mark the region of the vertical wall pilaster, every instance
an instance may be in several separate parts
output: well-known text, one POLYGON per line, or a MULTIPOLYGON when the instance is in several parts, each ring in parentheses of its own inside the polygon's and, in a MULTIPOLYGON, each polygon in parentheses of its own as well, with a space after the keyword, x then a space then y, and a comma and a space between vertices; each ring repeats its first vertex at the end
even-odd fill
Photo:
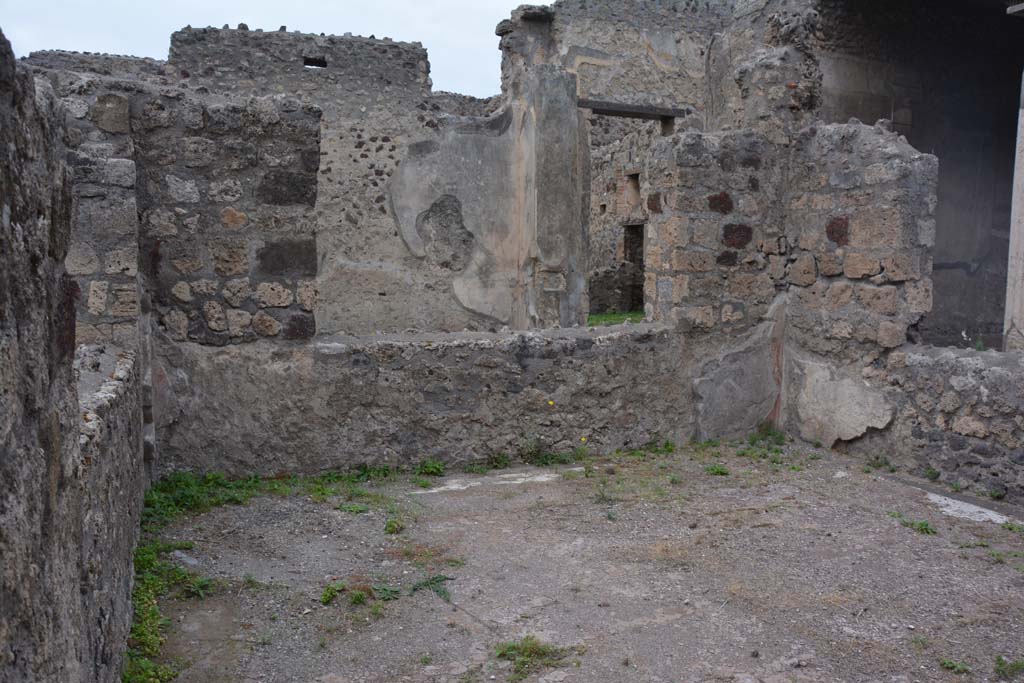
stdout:
POLYGON ((1024 349, 1024 80, 1022 80, 1021 105, 1019 117, 1012 205, 1008 272, 1004 327, 1004 346, 1005 350, 1016 349, 1024 349))

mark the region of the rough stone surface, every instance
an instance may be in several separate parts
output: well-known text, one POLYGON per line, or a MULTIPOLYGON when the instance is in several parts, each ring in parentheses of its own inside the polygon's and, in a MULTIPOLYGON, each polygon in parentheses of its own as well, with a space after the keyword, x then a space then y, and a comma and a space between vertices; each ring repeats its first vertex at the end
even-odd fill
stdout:
POLYGON ((492 454, 516 452, 534 439, 557 451, 572 451, 584 435, 595 448, 614 449, 662 438, 683 442, 692 436, 689 354, 668 331, 632 326, 523 335, 420 335, 409 337, 349 338, 298 345, 281 345, 271 342, 217 348, 191 344, 158 346, 160 355, 154 375, 162 469, 220 470, 235 475, 317 472, 348 467, 359 462, 405 465, 433 456, 450 462, 477 460, 492 454))
MULTIPOLYGON (((0 680, 7 682, 75 683, 119 681, 131 610, 132 557, 141 507, 141 418, 133 356, 129 354, 100 391, 78 402, 72 369, 75 347, 75 300, 79 288, 63 266, 71 234, 72 203, 71 174, 65 160, 63 113, 52 90, 42 83, 37 88, 27 72, 16 66, 9 43, 0 33, 0 201, 0 447, 0 556, 4 557, 0 585, 0 680)), ((99 116, 108 128, 118 129, 116 106, 99 116)))

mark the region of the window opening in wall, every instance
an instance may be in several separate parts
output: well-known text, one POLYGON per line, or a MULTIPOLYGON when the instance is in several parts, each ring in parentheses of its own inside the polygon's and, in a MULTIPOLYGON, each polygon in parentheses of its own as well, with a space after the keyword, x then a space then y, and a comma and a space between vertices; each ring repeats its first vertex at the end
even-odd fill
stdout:
POLYGON ((626 175, 625 181, 624 194, 623 198, 627 216, 632 215, 638 211, 641 203, 640 192, 640 180, 639 173, 626 175))
POLYGON ((672 136, 675 132, 675 117, 664 116, 660 118, 661 128, 661 136, 672 136))
POLYGON ((303 57, 303 66, 307 68, 319 69, 326 68, 327 64, 326 59, 322 57, 303 57))
POLYGON ((600 215, 604 215, 607 211, 607 204, 603 203, 602 202, 599 206, 599 213, 600 215))
POLYGON ((644 266, 644 224, 631 224, 624 226, 624 258, 625 262, 635 264, 641 271, 644 266))

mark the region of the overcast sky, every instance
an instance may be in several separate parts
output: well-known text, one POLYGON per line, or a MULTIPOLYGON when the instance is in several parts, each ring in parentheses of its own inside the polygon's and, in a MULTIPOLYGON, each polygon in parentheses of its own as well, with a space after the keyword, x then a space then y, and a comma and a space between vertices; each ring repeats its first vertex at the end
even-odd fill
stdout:
POLYGON ((247 24, 252 29, 276 30, 282 25, 308 33, 371 35, 405 41, 420 41, 429 52, 434 89, 485 97, 499 92, 500 55, 494 29, 498 22, 508 17, 512 9, 527 0, 194 0, 0 0, 0 26, 19 57, 40 49, 60 49, 134 55, 166 59, 170 33, 187 25, 197 27, 247 24))

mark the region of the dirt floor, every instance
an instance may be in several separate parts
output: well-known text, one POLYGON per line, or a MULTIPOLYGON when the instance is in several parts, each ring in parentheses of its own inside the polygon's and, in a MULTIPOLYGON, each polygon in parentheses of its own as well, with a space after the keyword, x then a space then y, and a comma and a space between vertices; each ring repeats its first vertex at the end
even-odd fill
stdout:
MULTIPOLYGON (((243 506, 221 507, 166 529, 167 539, 195 541, 195 549, 176 553, 176 559, 221 586, 205 599, 174 601, 164 607, 172 621, 165 653, 186 666, 181 683, 294 682, 310 683, 527 681, 562 682, 882 682, 998 680, 996 658, 1024 659, 1024 526, 1024 511, 997 506, 1007 516, 979 522, 944 512, 927 486, 825 451, 787 446, 783 454, 736 455, 741 447, 703 445, 660 454, 622 455, 575 466, 512 469, 431 478, 429 490, 412 477, 396 478, 328 499, 262 496, 243 506), (495 655, 501 643, 532 636, 565 649, 546 658, 507 661, 495 655), (406 527, 398 534, 385 534, 386 520, 400 518, 406 527), (345 584, 327 605, 322 598, 328 584, 345 584)), ((986 516, 970 506, 957 514, 986 516)))

